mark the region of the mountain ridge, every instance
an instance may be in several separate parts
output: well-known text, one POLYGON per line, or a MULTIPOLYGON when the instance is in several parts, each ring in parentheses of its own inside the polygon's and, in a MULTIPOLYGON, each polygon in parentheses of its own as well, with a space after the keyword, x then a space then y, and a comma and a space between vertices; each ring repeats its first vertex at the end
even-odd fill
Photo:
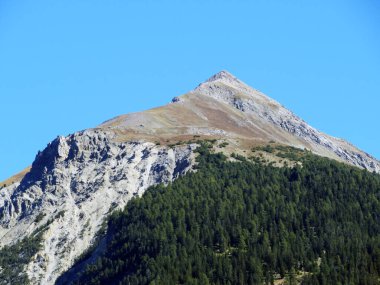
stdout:
MULTIPOLYGON (((245 156, 254 155, 252 149, 269 144, 296 147, 371 171, 380 172, 380 162, 343 140, 331 137, 315 129, 279 103, 257 90, 250 87, 225 70, 216 74, 187 93, 175 98, 172 103, 145 111, 118 116, 96 127, 53 140, 43 151, 38 153, 28 174, 0 190, 0 246, 12 244, 41 228, 47 228, 43 235, 42 247, 27 265, 25 271, 32 284, 52 284, 61 273, 68 269, 83 252, 93 244, 97 233, 108 215, 114 210, 123 208, 133 196, 141 196, 148 187, 162 183, 167 184, 194 169, 197 140, 214 140, 218 142, 214 148, 227 154, 236 153, 245 156)), ((267 154, 267 160, 274 160, 278 166, 285 166, 286 160, 267 154)))
POLYGON ((189 92, 181 96, 174 97, 171 104, 141 112, 118 116, 101 124, 98 128, 111 129, 124 129, 132 131, 139 135, 147 135, 152 139, 166 138, 165 133, 170 136, 177 135, 227 135, 245 140, 255 139, 274 140, 279 143, 309 149, 317 154, 352 164, 371 171, 380 172, 380 163, 377 159, 343 139, 330 136, 312 127, 299 117, 278 102, 259 91, 252 88, 227 71, 224 70, 212 76, 189 92), (219 117, 219 121, 209 117, 210 114, 219 117), (236 110, 242 112, 237 114, 236 110))
MULTIPOLYGON (((259 96, 266 99, 268 103, 287 110, 284 106, 275 100, 267 96, 263 93, 249 86, 226 70, 223 70, 213 75, 200 84, 196 88, 181 96, 177 96, 172 99, 171 103, 177 103, 184 100, 188 94, 193 94, 202 93, 208 96, 207 91, 207 87, 210 83, 214 84, 217 82, 234 87, 238 86, 242 92, 253 91, 259 96), (204 87, 204 86, 206 86, 206 91, 204 87)), ((368 167, 358 164, 352 164, 370 170, 378 172, 380 171, 380 164, 377 158, 376 158, 367 152, 357 148, 357 147, 345 139, 328 135, 333 140, 347 144, 349 148, 353 148, 357 150, 374 161, 374 164, 378 164, 377 168, 372 166, 368 167)), ((102 129, 119 118, 122 118, 126 116, 141 114, 154 110, 165 107, 165 106, 158 107, 151 109, 137 112, 133 112, 125 115, 121 115, 107 120, 102 123, 93 129, 102 129)), ((0 185, 6 184, 7 185, 11 182, 17 182, 31 169, 28 167, 22 171, 0 183, 0 185)), ((237 99, 234 103, 236 108, 243 108, 243 103, 237 99)), ((316 153, 318 154, 339 160, 339 158, 323 153, 316 153)), ((302 123, 307 124, 303 119, 295 115, 302 123)), ((226 102, 226 99, 217 98, 226 102)), ((290 110, 289 112, 294 115, 290 110)))

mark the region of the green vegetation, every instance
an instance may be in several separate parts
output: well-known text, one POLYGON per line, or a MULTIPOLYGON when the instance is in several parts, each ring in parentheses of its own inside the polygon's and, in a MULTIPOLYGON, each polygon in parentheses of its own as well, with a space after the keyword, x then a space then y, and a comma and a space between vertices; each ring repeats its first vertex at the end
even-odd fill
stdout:
POLYGON ((257 150, 266 152, 270 153, 274 153, 275 149, 274 147, 270 145, 265 145, 267 146, 257 147, 252 150, 253 151, 257 151, 257 150))
POLYGON ((65 210, 63 210, 59 211, 55 216, 55 219, 60 219, 58 218, 64 217, 65 213, 65 210))
MULTIPOLYGON (((255 153, 259 152, 258 153, 258 154, 261 158, 264 151, 265 152, 273 155, 280 158, 286 159, 290 161, 297 162, 301 162, 309 159, 315 156, 309 151, 289 146, 277 145, 271 145, 269 144, 265 146, 261 146, 252 148, 252 152, 255 153)), ((256 162, 266 162, 255 156, 250 157, 250 159, 256 162)))
POLYGON ((243 156, 239 154, 233 153, 232 152, 231 157, 239 161, 246 161, 246 158, 243 156))
POLYGON ((29 284, 29 281, 25 272, 25 267, 30 261, 33 256, 37 253, 41 246, 42 236, 47 226, 47 225, 38 229, 28 237, 27 237, 11 246, 4 246, 0 251, 0 284, 3 285, 7 284, 18 285, 22 285, 29 284))
POLYGON ((302 161, 309 158, 310 156, 312 157, 313 156, 310 151, 306 150, 304 150, 288 146, 276 146, 275 149, 277 152, 276 151, 276 156, 288 159, 292 161, 302 161))
MULTIPOLYGON (((25 267, 42 247, 42 238, 44 233, 49 227, 54 220, 50 218, 45 224, 35 229, 30 235, 10 246, 5 246, 0 249, 0 285, 22 285, 29 284, 28 278, 25 272, 25 267)), ((34 223, 39 223, 47 214, 41 213, 36 216, 34 223)), ((64 215, 64 211, 60 211, 55 217, 56 218, 62 217, 64 215)))
POLYGON ((227 142, 223 142, 218 145, 219 148, 223 148, 229 145, 229 143, 227 142))
POLYGON ((289 168, 279 168, 251 163, 245 159, 239 162, 228 162, 223 154, 210 154, 207 144, 199 148, 198 171, 180 178, 166 187, 162 185, 150 188, 141 198, 134 198, 123 211, 115 212, 109 220, 108 245, 105 253, 85 269, 76 284, 271 284, 275 278, 284 278, 290 284, 294 284, 297 276, 303 276, 302 284, 379 284, 380 268, 380 176, 326 159, 310 155, 303 162, 303 167, 289 168))
POLYGON ((34 221, 34 223, 38 223, 44 218, 46 214, 42 212, 40 213, 36 216, 36 217, 34 221))

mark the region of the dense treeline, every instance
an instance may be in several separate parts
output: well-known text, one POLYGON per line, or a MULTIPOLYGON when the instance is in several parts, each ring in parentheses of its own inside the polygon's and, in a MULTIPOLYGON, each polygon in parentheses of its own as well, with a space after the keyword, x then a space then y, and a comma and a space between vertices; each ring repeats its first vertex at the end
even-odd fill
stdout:
POLYGON ((198 172, 188 174, 165 187, 161 185, 148 189, 143 197, 133 199, 124 210, 113 214, 109 220, 109 242, 105 254, 86 269, 76 283, 81 284, 272 284, 275 278, 285 278, 288 284, 370 284, 379 284, 380 266, 380 176, 326 159, 308 154, 302 161, 303 165, 293 168, 278 168, 256 164, 248 161, 228 162, 222 154, 211 154, 204 145, 200 150, 198 172))

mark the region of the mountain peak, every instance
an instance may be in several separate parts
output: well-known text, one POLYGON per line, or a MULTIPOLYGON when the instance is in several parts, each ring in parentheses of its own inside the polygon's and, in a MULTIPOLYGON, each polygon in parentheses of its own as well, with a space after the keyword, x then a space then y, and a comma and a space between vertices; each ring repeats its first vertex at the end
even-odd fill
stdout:
POLYGON ((207 83, 213 82, 217 81, 232 82, 238 82, 239 80, 234 76, 232 74, 225 70, 222 70, 209 78, 209 79, 204 82, 207 83))

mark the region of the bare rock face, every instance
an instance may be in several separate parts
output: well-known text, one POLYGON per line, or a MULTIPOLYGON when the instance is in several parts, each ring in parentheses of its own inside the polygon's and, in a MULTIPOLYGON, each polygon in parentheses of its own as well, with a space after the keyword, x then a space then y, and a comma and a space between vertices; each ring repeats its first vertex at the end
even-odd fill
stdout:
POLYGON ((143 136, 165 139, 175 136, 190 135, 202 135, 215 136, 222 138, 238 139, 244 141, 246 145, 255 140, 259 143, 274 141, 281 144, 309 150, 316 154, 348 163, 371 171, 380 172, 380 162, 373 157, 345 141, 325 134, 310 125, 273 99, 247 85, 226 71, 222 71, 214 75, 189 93, 174 98, 170 104, 147 111, 119 116, 102 124, 99 128, 118 130, 131 130, 139 136, 143 136))
POLYGON ((310 126, 303 120, 277 102, 257 90, 250 87, 226 71, 222 71, 198 86, 193 92, 214 98, 227 104, 245 113, 259 117, 259 120, 267 122, 313 145, 317 148, 319 147, 334 153, 343 160, 353 165, 361 167, 370 171, 380 172, 380 163, 375 158, 364 152, 359 151, 347 142, 327 135, 310 126))
POLYGON ((149 186, 161 183, 167 183, 189 170, 193 163, 193 150, 196 145, 191 145, 174 148, 162 147, 146 142, 133 141, 126 143, 117 143, 113 141, 113 134, 98 130, 88 130, 65 137, 59 137, 49 144, 45 150, 38 154, 31 170, 20 183, 15 184, 1 190, 0 195, 0 241, 2 245, 9 244, 31 233, 51 220, 48 229, 44 234, 42 249, 28 266, 27 272, 32 284, 52 284, 61 273, 70 267, 78 256, 89 247, 106 216, 114 209, 123 207, 133 196, 142 194, 149 186))

